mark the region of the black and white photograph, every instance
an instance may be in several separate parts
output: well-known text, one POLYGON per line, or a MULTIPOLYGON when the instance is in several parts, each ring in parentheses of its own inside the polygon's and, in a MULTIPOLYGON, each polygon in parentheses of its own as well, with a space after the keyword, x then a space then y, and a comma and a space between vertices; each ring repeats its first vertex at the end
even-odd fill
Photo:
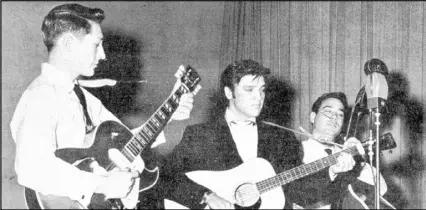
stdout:
POLYGON ((2 209, 426 209, 426 27, 426 2, 420 1, 1 1, 2 36, 2 209))

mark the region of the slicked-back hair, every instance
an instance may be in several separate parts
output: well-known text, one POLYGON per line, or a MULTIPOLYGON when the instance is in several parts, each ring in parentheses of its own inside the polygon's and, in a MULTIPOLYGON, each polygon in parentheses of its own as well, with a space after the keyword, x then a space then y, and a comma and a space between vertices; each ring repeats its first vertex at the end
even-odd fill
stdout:
POLYGON ((234 89, 234 85, 239 83, 242 77, 246 76, 247 75, 253 75, 256 77, 263 76, 266 80, 268 75, 270 74, 270 69, 262 66, 261 64, 253 60, 249 59, 245 60, 236 61, 228 66, 227 66, 223 72, 222 73, 220 80, 220 90, 223 91, 223 88, 226 87, 230 88, 233 93, 234 89))
POLYGON ((345 115, 348 107, 348 104, 346 95, 342 92, 329 92, 331 93, 326 93, 322 95, 318 98, 317 99, 312 106, 311 111, 315 113, 318 113, 320 107, 323 101, 329 98, 334 98, 338 100, 342 103, 344 107, 344 111, 345 115))
POLYGON ((79 4, 64 4, 55 7, 46 15, 42 24, 41 29, 43 33, 43 40, 49 53, 51 51, 58 37, 62 34, 66 32, 70 32, 83 35, 91 33, 91 25, 89 21, 92 21, 99 24, 102 22, 105 17, 104 10, 97 8, 91 8, 83 6, 79 4))

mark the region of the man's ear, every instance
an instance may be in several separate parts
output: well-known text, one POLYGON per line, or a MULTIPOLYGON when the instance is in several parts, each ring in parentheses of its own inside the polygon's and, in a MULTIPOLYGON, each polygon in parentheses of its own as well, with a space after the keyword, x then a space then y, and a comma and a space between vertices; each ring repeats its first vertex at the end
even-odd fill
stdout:
POLYGON ((229 100, 233 99, 233 94, 232 90, 228 87, 224 87, 224 92, 227 99, 229 100))
POLYGON ((315 120, 316 114, 315 112, 311 112, 310 115, 310 122, 313 124, 315 120))
POLYGON ((58 40, 58 46, 59 44, 62 48, 63 49, 67 51, 72 51, 73 47, 74 48, 76 41, 77 41, 75 36, 70 33, 64 33, 58 40))

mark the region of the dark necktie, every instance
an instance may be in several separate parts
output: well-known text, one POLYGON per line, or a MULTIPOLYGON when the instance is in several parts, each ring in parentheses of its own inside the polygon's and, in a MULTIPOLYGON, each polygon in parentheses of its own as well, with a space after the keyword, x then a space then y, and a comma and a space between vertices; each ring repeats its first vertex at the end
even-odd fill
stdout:
POLYGON ((86 133, 90 132, 92 130, 93 126, 93 124, 91 120, 87 110, 87 106, 84 94, 81 89, 80 86, 76 85, 74 87, 74 91, 76 94, 79 100, 81 105, 82 105, 84 113, 86 120, 86 133))

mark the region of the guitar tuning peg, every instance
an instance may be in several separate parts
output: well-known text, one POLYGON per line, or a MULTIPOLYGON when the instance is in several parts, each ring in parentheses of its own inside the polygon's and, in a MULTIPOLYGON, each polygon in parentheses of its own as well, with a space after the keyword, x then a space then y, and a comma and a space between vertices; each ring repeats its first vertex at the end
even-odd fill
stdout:
POLYGON ((177 71, 174 76, 179 79, 180 78, 182 77, 184 72, 185 72, 185 67, 182 65, 180 65, 177 71))

